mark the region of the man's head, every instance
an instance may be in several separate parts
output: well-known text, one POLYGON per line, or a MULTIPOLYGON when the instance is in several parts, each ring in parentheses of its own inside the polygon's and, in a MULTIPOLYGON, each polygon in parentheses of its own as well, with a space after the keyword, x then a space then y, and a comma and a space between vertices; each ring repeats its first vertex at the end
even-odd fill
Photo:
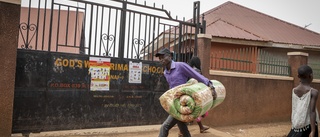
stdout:
POLYGON ((167 66, 170 62, 171 64, 172 58, 172 52, 169 52, 171 51, 167 48, 165 48, 161 49, 158 53, 157 52, 155 56, 159 58, 160 62, 163 66, 167 66))
POLYGON ((201 70, 201 62, 199 58, 200 57, 194 56, 189 60, 189 63, 188 64, 192 67, 196 67, 196 68, 201 70))
POLYGON ((306 81, 306 80, 311 82, 313 79, 313 77, 312 72, 313 74, 312 68, 306 65, 303 65, 299 67, 298 70, 298 76, 301 80, 302 81, 306 81))

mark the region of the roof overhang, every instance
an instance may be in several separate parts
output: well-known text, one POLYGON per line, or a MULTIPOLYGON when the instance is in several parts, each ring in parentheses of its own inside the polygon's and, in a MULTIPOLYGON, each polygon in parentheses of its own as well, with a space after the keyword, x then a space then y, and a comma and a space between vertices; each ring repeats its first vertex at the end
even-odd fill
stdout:
POLYGON ((320 46, 304 45, 298 44, 282 43, 278 43, 270 41, 261 41, 251 40, 241 39, 229 38, 217 37, 213 36, 211 42, 225 43, 229 44, 244 45, 252 46, 265 47, 281 48, 294 49, 301 49, 316 50, 320 50, 320 46))
POLYGON ((294 44, 278 43, 274 43, 273 42, 272 47, 279 48, 284 48, 293 49, 297 49, 302 50, 300 49, 309 50, 315 50, 319 51, 320 49, 320 47, 319 46, 305 45, 294 44))
POLYGON ((249 40, 241 39, 229 38, 217 37, 213 36, 211 42, 225 43, 232 44, 242 45, 255 46, 268 47, 272 47, 272 43, 271 43, 268 41, 259 41, 249 40))
POLYGON ((282 48, 297 49, 303 49, 303 45, 293 44, 279 43, 272 43, 272 47, 278 48, 282 48))
POLYGON ((320 50, 320 47, 316 46, 303 46, 304 49, 309 49, 316 50, 320 50))

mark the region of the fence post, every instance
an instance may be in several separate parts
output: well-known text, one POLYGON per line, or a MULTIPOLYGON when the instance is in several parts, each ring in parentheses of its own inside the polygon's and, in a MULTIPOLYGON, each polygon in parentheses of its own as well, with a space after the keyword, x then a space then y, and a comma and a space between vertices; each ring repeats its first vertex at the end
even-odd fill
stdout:
POLYGON ((302 65, 306 65, 308 62, 308 53, 300 52, 289 52, 287 53, 288 57, 288 65, 289 63, 291 73, 290 76, 294 78, 293 84, 295 84, 292 86, 297 86, 299 83, 300 82, 298 76, 298 71, 297 73, 298 68, 302 65))
POLYGON ((126 23, 126 16, 127 2, 125 1, 123 1, 122 6, 121 14, 120 27, 119 42, 118 57, 121 59, 125 58, 124 57, 124 49, 125 39, 126 23))
POLYGON ((198 34, 198 47, 197 54, 201 61, 201 65, 202 73, 205 77, 209 77, 210 64, 211 60, 210 56, 211 50, 211 42, 212 36, 209 34, 198 34))
POLYGON ((2 21, 0 21, 0 29, 2 33, 0 33, 0 55, 2 56, 0 59, 1 64, 0 71, 0 95, 1 99, 0 106, 0 135, 8 137, 11 136, 12 129, 12 125, 14 93, 15 77, 16 65, 16 61, 18 41, 19 32, 20 14, 20 4, 13 4, 4 2, 0 2, 0 14, 2 21))

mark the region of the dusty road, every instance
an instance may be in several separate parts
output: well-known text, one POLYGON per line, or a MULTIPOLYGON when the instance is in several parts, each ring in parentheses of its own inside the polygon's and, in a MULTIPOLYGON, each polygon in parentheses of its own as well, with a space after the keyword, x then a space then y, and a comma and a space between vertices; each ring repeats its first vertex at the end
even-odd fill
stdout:
POLYGON ((228 134, 233 136, 234 137, 286 137, 286 136, 289 132, 291 128, 291 123, 289 122, 282 122, 278 123, 273 123, 259 124, 241 125, 226 127, 220 127, 214 128, 220 131, 228 134))
MULTIPOLYGON (((289 122, 281 122, 279 123, 253 124, 247 125, 240 125, 224 127, 212 127, 205 133, 200 133, 197 125, 195 124, 189 125, 189 129, 192 137, 285 137, 289 131, 291 126, 289 122)), ((159 131, 160 125, 148 125, 146 126, 122 127, 107 128, 93 129, 75 130, 61 131, 43 132, 39 133, 31 133, 29 137, 157 137, 159 131)), ((170 132, 169 137, 178 137, 178 128, 174 127, 170 132)), ((21 137, 21 134, 13 134, 12 137, 21 137)))

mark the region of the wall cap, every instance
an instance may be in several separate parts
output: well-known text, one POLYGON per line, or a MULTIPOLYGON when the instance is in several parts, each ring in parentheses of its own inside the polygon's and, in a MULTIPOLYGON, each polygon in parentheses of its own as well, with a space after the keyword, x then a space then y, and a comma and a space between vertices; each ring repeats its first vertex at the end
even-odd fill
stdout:
POLYGON ((0 2, 12 3, 13 4, 21 5, 21 0, 0 0, 0 2))
POLYGON ((320 79, 313 79, 312 83, 320 83, 320 79))
POLYGON ((198 38, 207 38, 211 40, 212 39, 212 35, 210 34, 198 34, 198 36, 197 34, 198 38))
POLYGON ((309 56, 309 54, 304 52, 288 52, 287 55, 291 56, 296 55, 305 56, 309 56))
POLYGON ((249 73, 233 72, 225 71, 213 70, 209 70, 209 74, 211 75, 228 76, 235 77, 252 78, 267 79, 284 80, 291 80, 295 79, 293 77, 285 76, 268 75, 262 74, 253 74, 249 73))

